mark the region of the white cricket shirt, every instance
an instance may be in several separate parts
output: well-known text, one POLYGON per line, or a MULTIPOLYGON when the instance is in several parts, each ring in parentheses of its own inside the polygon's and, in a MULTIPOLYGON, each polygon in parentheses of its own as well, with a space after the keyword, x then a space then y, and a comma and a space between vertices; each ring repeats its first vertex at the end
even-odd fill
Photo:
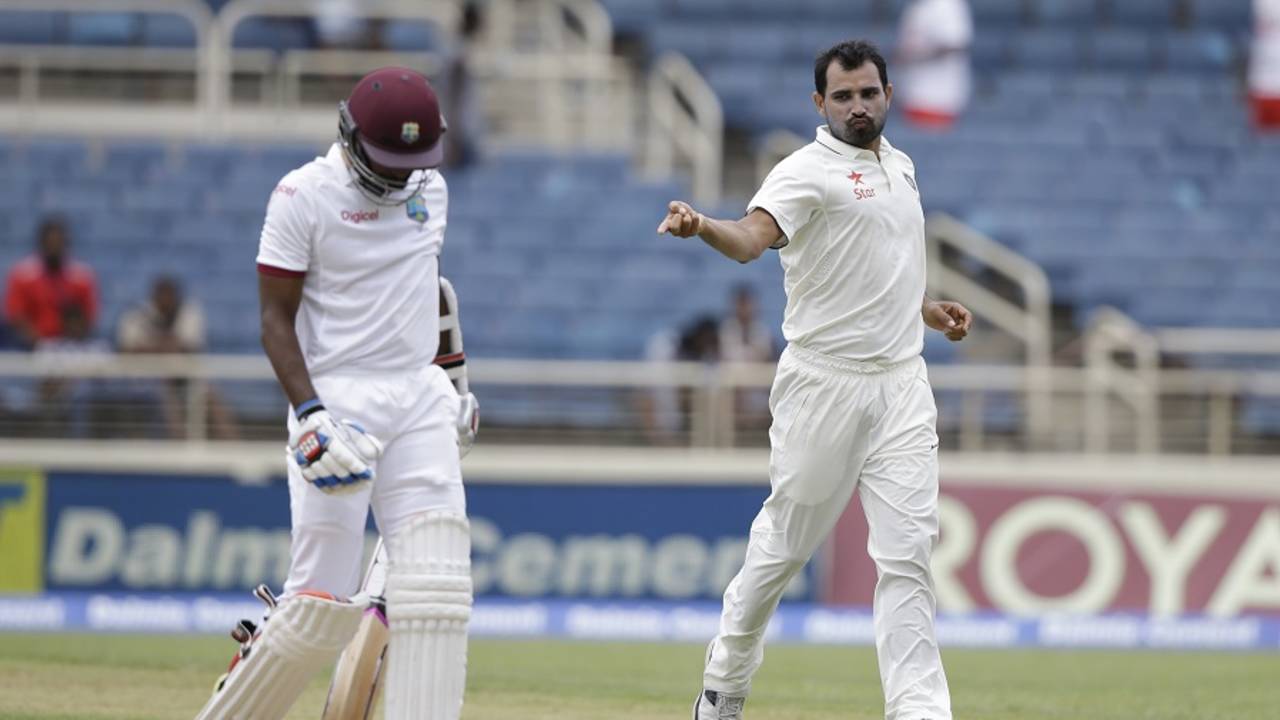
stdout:
POLYGON ((444 178, 436 172, 417 198, 401 206, 378 206, 359 191, 346 166, 339 146, 335 143, 327 154, 287 174, 273 192, 267 210, 257 261, 261 273, 304 278, 303 295, 296 321, 297 336, 310 374, 360 374, 417 370, 433 363, 439 340, 438 260, 446 228, 448 192, 444 178))
POLYGON ((922 304, 926 281, 924 221, 912 160, 881 137, 880 155, 839 141, 823 126, 818 128, 816 140, 793 153, 774 167, 748 206, 748 213, 757 208, 770 212, 789 242, 779 250, 787 299, 782 332, 787 341, 818 352, 862 362, 894 363, 919 355, 923 345, 922 304))
MULTIPOLYGON (((898 69, 899 81, 895 82, 896 98, 908 109, 952 115, 958 114, 970 100, 971 72, 968 51, 959 53, 952 52, 935 58, 901 63, 898 69)), ((969 48, 973 39, 973 23, 967 4, 962 0, 917 0, 904 11, 899 39, 900 51, 907 55, 928 55, 942 49, 969 48)))
POLYGON ((1280 98, 1280 0, 1254 0, 1254 33, 1250 56, 1248 79, 1250 93, 1261 98, 1280 98))

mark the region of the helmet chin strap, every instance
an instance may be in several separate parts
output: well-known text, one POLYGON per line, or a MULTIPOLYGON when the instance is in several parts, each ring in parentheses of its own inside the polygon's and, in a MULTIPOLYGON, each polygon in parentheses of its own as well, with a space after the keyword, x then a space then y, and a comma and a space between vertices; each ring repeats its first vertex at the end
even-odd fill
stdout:
POLYGON ((354 149, 344 143, 343 147, 349 171, 362 194, 372 202, 381 206, 396 206, 405 204, 422 190, 434 176, 435 170, 417 170, 404 181, 385 177, 372 170, 364 159, 362 150, 356 141, 354 149))

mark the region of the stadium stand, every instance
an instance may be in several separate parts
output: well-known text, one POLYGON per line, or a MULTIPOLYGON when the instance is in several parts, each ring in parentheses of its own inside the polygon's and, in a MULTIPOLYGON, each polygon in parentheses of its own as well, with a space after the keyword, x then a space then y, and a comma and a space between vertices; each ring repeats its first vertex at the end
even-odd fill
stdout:
MULTIPOLYGON (((973 51, 976 91, 970 108, 952 133, 934 135, 892 118, 888 136, 914 156, 927 209, 948 211, 1042 265, 1051 277, 1055 299, 1072 306, 1080 323, 1102 304, 1118 307, 1145 325, 1277 326, 1273 309, 1280 301, 1280 212, 1273 198, 1280 179, 1280 139, 1253 134, 1248 126, 1239 83, 1249 21, 1248 0, 988 1, 972 2, 978 33, 973 51)), ((639 357, 649 335, 701 312, 723 313, 731 286, 745 280, 757 286, 763 315, 776 327, 783 301, 776 263, 733 266, 690 244, 654 236, 653 227, 667 199, 686 194, 679 182, 640 181, 622 155, 567 155, 532 151, 492 156, 450 176, 453 206, 444 266, 462 294, 469 349, 477 355, 540 358, 622 359, 639 357), (502 218, 489 211, 500 198, 502 218)), ((3 179, 0 265, 26 252, 35 223, 46 211, 68 214, 78 243, 76 252, 112 282, 104 282, 104 329, 161 270, 178 275, 209 311, 211 350, 241 352, 257 349, 252 259, 265 201, 275 180, 321 148, 133 144, 3 140, 0 149, 14 173, 3 179)), ((901 0, 862 3, 804 0, 806 23, 780 26, 784 4, 759 0, 603 0, 619 31, 638 35, 653 56, 676 50, 693 60, 723 102, 727 125, 757 138, 781 128, 808 138, 817 122, 810 103, 812 55, 827 44, 852 36, 872 37, 891 56, 901 0)), ((192 43, 190 27, 155 16, 92 14, 69 18, 53 13, 7 13, 0 42, 180 45, 192 43)), ((302 26, 257 19, 240 25, 235 46, 287 49, 313 42, 302 26)), ((410 27, 392 27, 386 36, 395 48, 429 47, 436 40, 410 27)), ((939 343, 926 352, 934 362, 955 359, 955 349, 939 343)), ((1275 412, 1249 411, 1246 417, 1280 431, 1275 412)), ((714 210, 729 216, 741 213, 742 197, 714 210)))

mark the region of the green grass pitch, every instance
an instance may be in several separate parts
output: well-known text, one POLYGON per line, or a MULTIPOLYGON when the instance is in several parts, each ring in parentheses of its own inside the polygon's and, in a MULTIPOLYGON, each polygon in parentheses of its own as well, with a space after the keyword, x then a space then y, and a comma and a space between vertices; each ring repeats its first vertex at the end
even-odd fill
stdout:
MULTIPOLYGON (((1280 718, 1280 654, 956 650, 944 651, 957 720, 1026 720, 1036 718, 1087 720, 1259 720, 1280 718)), ((0 634, 0 719, 15 720, 173 719, 193 717, 232 652, 233 642, 212 637, 0 634)), ((464 720, 526 720, 686 720, 699 682, 703 648, 696 645, 475 640, 472 645, 464 720)), ((873 650, 866 648, 771 645, 747 706, 746 720, 870 720, 882 717, 880 689, 873 650)), ((289 717, 318 720, 328 677, 316 679, 289 717)))

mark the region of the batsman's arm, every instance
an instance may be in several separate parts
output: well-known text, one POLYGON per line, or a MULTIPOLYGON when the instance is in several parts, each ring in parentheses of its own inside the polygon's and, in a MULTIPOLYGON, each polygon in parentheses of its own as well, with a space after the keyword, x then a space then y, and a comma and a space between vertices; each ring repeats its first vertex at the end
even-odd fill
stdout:
POLYGON ((722 254, 741 263, 745 263, 756 259, 783 238, 783 233, 774 218, 765 210, 758 208, 739 220, 723 220, 708 217, 696 211, 687 203, 674 201, 669 204, 668 213, 657 228, 659 234, 666 232, 678 237, 690 237, 695 235, 722 254))
POLYGON ((457 440, 461 456, 465 457, 473 445, 478 434, 479 418, 479 404, 474 394, 470 392, 461 326, 458 299, 451 282, 445 276, 439 276, 440 300, 440 341, 437 355, 434 362, 445 370, 460 398, 459 412, 456 421, 457 440))
POLYGON ((296 407, 317 397, 298 340, 295 327, 295 320, 301 300, 304 276, 274 272, 264 266, 259 266, 259 286, 262 344, 280 384, 289 400, 296 407))

